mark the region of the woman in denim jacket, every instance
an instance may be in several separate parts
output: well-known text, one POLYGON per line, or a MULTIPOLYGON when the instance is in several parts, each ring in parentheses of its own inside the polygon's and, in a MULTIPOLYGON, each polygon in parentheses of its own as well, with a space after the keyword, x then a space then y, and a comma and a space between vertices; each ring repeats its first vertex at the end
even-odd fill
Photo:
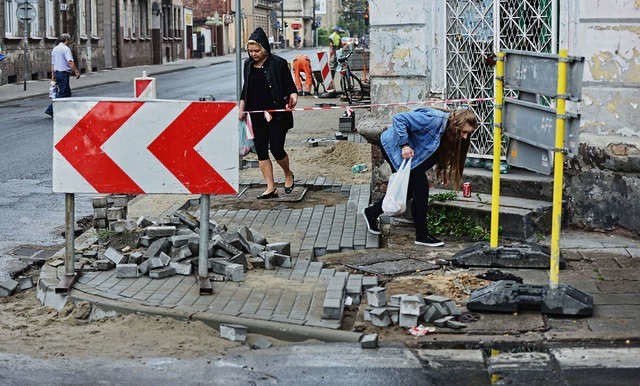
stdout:
MULTIPOLYGON (((426 220, 429 192, 429 187, 426 172, 436 164, 445 184, 452 180, 455 189, 459 188, 471 135, 477 126, 477 118, 471 110, 444 111, 432 108, 419 108, 410 112, 400 113, 393 117, 392 126, 383 131, 380 138, 382 155, 389 164, 394 172, 399 168, 403 159, 412 158, 407 199, 414 197, 411 209, 415 227, 416 237, 415 244, 437 247, 445 244, 428 233, 426 220)), ((368 208, 362 209, 369 233, 381 234, 376 220, 383 213, 381 200, 368 208)))

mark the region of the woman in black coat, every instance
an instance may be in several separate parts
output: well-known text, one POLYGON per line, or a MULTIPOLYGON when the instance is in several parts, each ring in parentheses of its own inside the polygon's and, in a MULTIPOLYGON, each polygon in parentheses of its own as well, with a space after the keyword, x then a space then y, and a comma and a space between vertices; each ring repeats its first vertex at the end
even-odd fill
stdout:
MULTIPOLYGON (((287 63, 285 59, 271 53, 268 39, 262 28, 258 27, 250 36, 247 45, 249 57, 244 64, 244 82, 239 103, 240 120, 246 119, 246 111, 285 109, 293 109, 297 103, 297 90, 287 63)), ((273 166, 269 156, 269 150, 284 172, 285 182, 284 187, 285 193, 291 193, 294 186, 294 176, 289 166, 289 159, 284 147, 287 131, 293 127, 293 112, 274 112, 272 113, 251 113, 251 121, 254 133, 254 142, 259 162, 259 167, 267 186, 265 191, 256 198, 261 199, 266 199, 278 197, 277 188, 274 181, 273 166)))

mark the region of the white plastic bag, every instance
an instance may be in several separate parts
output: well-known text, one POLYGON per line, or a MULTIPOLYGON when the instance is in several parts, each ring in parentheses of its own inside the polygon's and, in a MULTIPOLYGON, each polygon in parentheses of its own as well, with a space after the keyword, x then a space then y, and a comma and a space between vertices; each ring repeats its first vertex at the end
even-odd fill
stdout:
POLYGON ((57 84, 53 81, 50 82, 49 94, 49 98, 51 99, 55 99, 57 95, 58 89, 57 84))
POLYGON ((406 209, 406 203, 411 167, 411 158, 403 160, 398 170, 390 176, 385 196, 382 203, 382 208, 385 214, 393 216, 403 214, 406 209))

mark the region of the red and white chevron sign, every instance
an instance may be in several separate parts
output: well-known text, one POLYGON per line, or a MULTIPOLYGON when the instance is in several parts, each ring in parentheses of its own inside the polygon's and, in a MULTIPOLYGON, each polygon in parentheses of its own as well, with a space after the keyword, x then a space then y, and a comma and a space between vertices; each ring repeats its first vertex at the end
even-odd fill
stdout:
POLYGON ((214 194, 237 194, 239 181, 238 146, 238 114, 236 104, 232 102, 201 102, 154 100, 99 100, 64 98, 55 101, 53 165, 53 191, 70 193, 171 193, 214 194))
POLYGON ((134 97, 140 99, 156 99, 156 78, 143 77, 141 78, 134 78, 134 97))

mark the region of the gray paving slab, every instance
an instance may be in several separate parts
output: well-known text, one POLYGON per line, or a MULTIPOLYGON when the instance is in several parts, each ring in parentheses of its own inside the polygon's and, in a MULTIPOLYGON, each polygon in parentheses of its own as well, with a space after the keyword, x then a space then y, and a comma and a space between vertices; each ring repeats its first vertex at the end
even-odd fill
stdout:
POLYGON ((172 307, 176 306, 182 299, 191 289, 197 285, 199 291, 199 286, 196 280, 192 277, 186 277, 164 300, 163 303, 165 306, 172 307))
POLYGON ((307 228, 303 241, 301 245, 301 250, 313 250, 315 241, 318 235, 319 230, 325 207, 324 205, 315 205, 313 209, 312 215, 307 228))
POLYGON ((323 262, 319 262, 315 261, 317 262, 311 262, 309 265, 305 274, 305 278, 318 279, 323 268, 324 263, 323 262))
POLYGON ((311 302, 312 295, 306 294, 297 294, 296 298, 290 313, 289 316, 290 319, 299 320, 306 320, 307 313, 311 302))
POLYGON ((110 288, 109 292, 117 294, 121 296, 120 294, 132 285, 139 279, 137 278, 124 278, 114 286, 110 288))
POLYGON ((285 226, 285 229, 295 229, 298 222, 300 218, 302 213, 302 209, 298 208, 297 209, 293 209, 289 217, 285 226))
POLYGON ((597 294, 592 294, 595 305, 640 305, 640 293, 629 293, 617 294, 595 293, 597 294))
POLYGON ((291 311, 293 307, 296 297, 296 293, 291 290, 292 289, 287 289, 281 296, 275 309, 272 316, 282 318, 287 318, 291 311))
POLYGON ((112 270, 106 271, 101 272, 88 282, 86 284, 90 286, 95 287, 112 277, 116 275, 116 271, 117 270, 113 269, 112 270))
POLYGON ((332 224, 330 233, 327 245, 327 253, 334 253, 340 251, 340 243, 344 227, 345 220, 346 216, 346 204, 338 204, 335 208, 334 219, 332 224))
POLYGON ((264 298, 265 294, 261 289, 253 288, 249 296, 240 310, 240 314, 256 314, 259 307, 264 298))
POLYGON ((203 312, 208 310, 211 304, 215 299, 215 296, 212 294, 200 294, 198 289, 198 294, 197 299, 193 303, 191 306, 192 309, 203 312))
POLYGON ((162 279, 151 279, 148 284, 132 297, 133 298, 141 301, 145 301, 163 284, 164 280, 162 279))
POLYGON ((114 275, 109 278, 96 286, 96 288, 102 291, 109 291, 109 289, 113 287, 117 284, 123 279, 119 278, 114 275))
POLYGON ((94 272, 86 272, 81 275, 77 280, 79 283, 86 284, 102 272, 96 271, 94 272))
POLYGON ((271 317, 279 302, 284 290, 280 289, 269 289, 265 294, 265 295, 255 314, 267 317, 271 317))
POLYGON ((164 282, 146 301, 147 304, 154 305, 158 305, 164 301, 176 288, 182 281, 186 279, 186 276, 176 275, 163 280, 164 282))
POLYGON ((251 288, 244 287, 240 287, 229 301, 222 311, 223 313, 231 315, 237 315, 239 314, 247 299, 250 295, 252 290, 251 288))
POLYGON ((295 264, 290 276, 289 277, 290 280, 303 280, 306 273, 306 271, 310 263, 310 261, 302 259, 298 259, 295 264))
POLYGON ((129 287, 122 291, 121 291, 120 295, 126 297, 132 297, 134 296, 146 286, 152 279, 146 276, 142 277, 140 277, 136 279, 135 280, 129 287))
POLYGON ((245 218, 243 220, 243 225, 245 225, 249 227, 251 227, 251 225, 254 221, 257 215, 258 215, 258 211, 256 210, 250 210, 247 214, 245 218))
POLYGON ((275 229, 284 229, 288 219, 292 212, 292 209, 282 209, 278 215, 274 224, 275 229))
POLYGON ((230 283, 214 283, 214 300, 210 304, 208 310, 214 312, 222 312, 222 311, 233 297, 239 287, 237 285, 230 283))
POLYGON ((271 210, 267 216, 267 217, 264 222, 263 225, 268 227, 272 227, 274 226, 278 216, 281 212, 278 210, 271 210))
MULTIPOLYGON (((200 287, 197 282, 192 286, 190 287, 184 295, 178 302, 175 307, 179 309, 187 309, 191 310, 191 306, 200 298, 200 287)), ((215 293, 215 287, 214 290, 215 293)))
POLYGON ((315 256, 324 256, 327 252, 327 247, 335 213, 335 207, 326 207, 323 214, 320 225, 315 242, 313 248, 315 256))
POLYGON ((335 269, 331 268, 323 268, 320 273, 319 278, 326 281, 330 280, 334 275, 335 273, 335 269))

